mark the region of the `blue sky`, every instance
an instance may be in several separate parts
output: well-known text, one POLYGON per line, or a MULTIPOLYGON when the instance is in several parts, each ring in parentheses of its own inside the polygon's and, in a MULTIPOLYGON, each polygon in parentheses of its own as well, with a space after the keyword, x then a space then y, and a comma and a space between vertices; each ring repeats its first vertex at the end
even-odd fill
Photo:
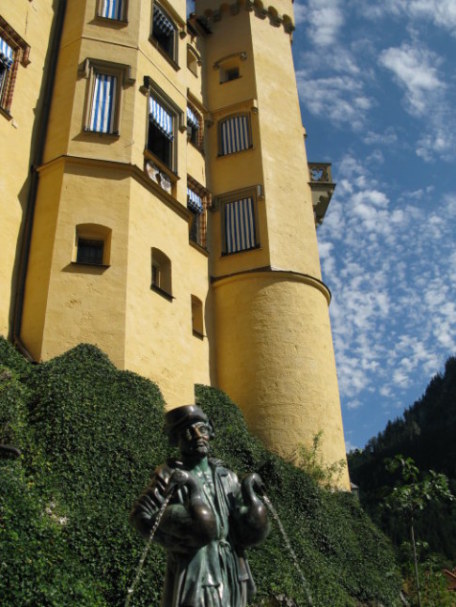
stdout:
POLYGON ((307 146, 309 161, 331 161, 337 187, 323 224, 318 231, 323 277, 334 295, 330 308, 347 448, 361 447, 422 395, 431 377, 442 369, 448 356, 456 354, 456 171, 456 0, 294 0, 296 27, 293 45, 303 122, 308 133, 307 146))

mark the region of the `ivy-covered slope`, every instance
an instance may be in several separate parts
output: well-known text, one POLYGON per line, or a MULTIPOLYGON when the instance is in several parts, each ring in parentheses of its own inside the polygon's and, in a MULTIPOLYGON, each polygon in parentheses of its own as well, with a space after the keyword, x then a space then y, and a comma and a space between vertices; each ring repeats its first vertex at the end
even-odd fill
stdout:
MULTIPOLYGON (((162 429, 164 409, 161 394, 153 383, 132 373, 117 371, 104 354, 92 346, 82 345, 49 362, 34 367, 25 362, 4 339, 0 339, 0 443, 16 445, 22 452, 21 459, 0 458, 0 593, 2 607, 123 607, 144 544, 127 523, 131 504, 144 487, 153 469, 169 455, 162 429)), ((196 399, 214 421, 216 432, 212 453, 240 473, 257 469, 263 477, 270 499, 278 510, 311 591, 315 607, 343 607, 367 605, 395 606, 398 602, 400 583, 390 546, 350 495, 322 491, 302 472, 265 450, 247 431, 240 411, 222 392, 199 385, 196 399)), ((249 559, 258 588, 257 604, 280 605, 273 597, 287 596, 299 606, 308 605, 306 593, 275 525, 270 536, 263 546, 251 550, 249 559)), ((154 545, 149 553, 143 575, 132 602, 132 607, 158 607, 166 558, 161 548, 154 545)))

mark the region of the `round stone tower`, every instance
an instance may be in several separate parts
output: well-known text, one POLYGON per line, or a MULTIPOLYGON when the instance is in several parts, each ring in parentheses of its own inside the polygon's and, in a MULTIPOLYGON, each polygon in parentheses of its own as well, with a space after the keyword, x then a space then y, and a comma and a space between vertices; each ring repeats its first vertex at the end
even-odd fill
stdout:
MULTIPOLYGON (((208 146, 210 185, 215 200, 209 223, 213 321, 213 382, 229 394, 242 408, 249 426, 269 447, 286 456, 292 456, 301 445, 310 445, 314 436, 322 431, 321 445, 324 462, 329 465, 346 457, 333 346, 328 309, 331 293, 321 279, 313 199, 291 49, 293 26, 292 0, 222 2, 218 0, 196 0, 196 20, 205 30, 205 103, 209 113, 208 146)), ((349 488, 347 471, 338 482, 340 488, 349 488)))

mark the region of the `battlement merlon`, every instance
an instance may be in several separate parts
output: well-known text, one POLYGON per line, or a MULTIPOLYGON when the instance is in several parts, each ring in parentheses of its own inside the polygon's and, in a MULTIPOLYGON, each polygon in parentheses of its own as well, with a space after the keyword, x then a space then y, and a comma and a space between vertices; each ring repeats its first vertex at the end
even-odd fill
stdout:
POLYGON ((195 13, 197 17, 204 18, 210 21, 219 19, 230 14, 235 14, 241 10, 255 11, 260 17, 269 19, 274 26, 283 25, 285 31, 291 34, 295 28, 294 19, 293 0, 271 0, 267 2, 263 2, 260 0, 195 0, 195 13))

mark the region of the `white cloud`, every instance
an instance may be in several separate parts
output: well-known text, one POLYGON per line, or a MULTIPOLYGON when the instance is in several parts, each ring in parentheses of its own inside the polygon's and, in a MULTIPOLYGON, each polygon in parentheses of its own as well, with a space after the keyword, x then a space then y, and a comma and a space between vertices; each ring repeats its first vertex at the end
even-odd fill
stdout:
POLYGON ((399 47, 392 47, 385 50, 380 54, 379 60, 381 65, 393 72, 395 78, 398 83, 406 92, 406 99, 407 107, 412 114, 422 116, 429 112, 440 94, 445 88, 445 84, 439 79, 437 67, 441 64, 441 59, 437 54, 425 48, 404 43, 399 47))
POLYGON ((377 3, 371 3, 364 0, 354 0, 352 3, 356 10, 365 17, 372 20, 378 20, 388 16, 398 17, 402 19, 408 19, 414 21, 426 20, 432 23, 436 26, 449 31, 452 35, 456 35, 456 3, 452 0, 383 0, 377 3))
POLYGON ((437 200, 432 186, 402 193, 393 200, 386 184, 379 183, 371 175, 372 166, 348 152, 339 162, 333 163, 339 183, 323 226, 319 230, 320 249, 323 253, 323 277, 333 292, 331 314, 340 388, 345 408, 352 412, 372 398, 367 394, 377 391, 380 402, 392 411, 401 395, 413 385, 417 378, 430 378, 442 365, 446 357, 456 350, 456 304, 453 299, 456 283, 456 252, 453 247, 456 230, 456 193, 440 193, 437 200))
POLYGON ((298 25, 304 22, 305 22, 307 11, 307 7, 299 2, 295 2, 294 7, 294 16, 295 24, 298 25))
POLYGON ((365 94, 360 80, 348 74, 344 74, 315 78, 308 69, 299 69, 296 73, 299 95, 306 109, 315 115, 324 116, 332 122, 339 124, 348 124, 355 130, 360 130, 364 127, 366 114, 372 104, 371 100, 365 94))
MULTIPOLYGON (((307 7, 304 17, 305 21, 308 23, 307 34, 318 47, 333 45, 338 36, 338 34, 344 22, 344 18, 342 10, 340 6, 340 0, 308 0, 307 7)), ((301 17, 302 11, 298 9, 301 17)))

